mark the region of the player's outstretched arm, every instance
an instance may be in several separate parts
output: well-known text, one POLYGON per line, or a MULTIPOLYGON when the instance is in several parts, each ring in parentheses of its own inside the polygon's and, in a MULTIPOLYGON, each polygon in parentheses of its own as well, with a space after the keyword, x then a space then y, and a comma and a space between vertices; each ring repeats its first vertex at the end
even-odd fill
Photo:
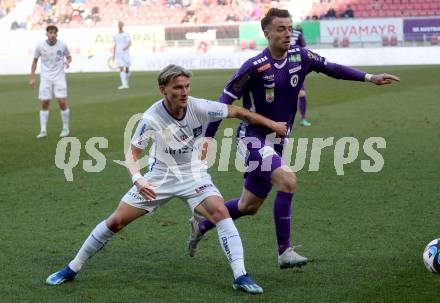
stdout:
POLYGON ((365 79, 365 80, 373 83, 377 85, 383 85, 390 84, 394 81, 400 82, 400 78, 397 76, 390 74, 385 73, 381 74, 376 74, 372 75, 370 74, 366 74, 365 79))
POLYGON ((125 165, 129 172, 132 179, 133 184, 137 187, 140 194, 148 200, 152 200, 156 198, 156 195, 153 188, 151 184, 150 184, 144 179, 140 173, 139 159, 142 154, 143 150, 132 145, 131 145, 125 156, 125 165))
POLYGON ((34 58, 32 64, 31 69, 31 73, 29 81, 29 85, 34 89, 36 85, 36 83, 35 74, 37 66, 38 58, 34 58))
POLYGON ((283 136, 287 136, 287 127, 285 122, 276 122, 261 115, 254 112, 252 112, 245 108, 233 105, 228 105, 228 118, 236 118, 244 121, 250 124, 260 125, 270 129, 277 133, 277 135, 283 136))

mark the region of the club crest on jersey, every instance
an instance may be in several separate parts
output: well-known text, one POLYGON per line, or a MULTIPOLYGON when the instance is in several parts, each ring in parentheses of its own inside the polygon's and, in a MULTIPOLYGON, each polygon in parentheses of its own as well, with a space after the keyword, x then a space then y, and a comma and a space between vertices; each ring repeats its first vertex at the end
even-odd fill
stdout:
POLYGON ((297 74, 296 74, 292 75, 292 76, 290 80, 290 83, 292 87, 296 87, 298 85, 299 77, 297 74))
POLYGON ((294 63, 301 62, 301 58, 300 54, 292 54, 288 57, 288 61, 291 63, 294 63))
POLYGON ((57 51, 57 56, 62 56, 62 51, 60 50, 57 51))
POLYGON ((180 141, 184 141, 188 139, 189 137, 185 134, 181 134, 179 137, 180 141))
POLYGON ((271 103, 274 101, 274 87, 272 88, 267 88, 265 89, 266 97, 266 102, 271 103))
POLYGON ((197 137, 202 134, 202 126, 200 126, 198 127, 193 129, 194 138, 195 137, 197 137))

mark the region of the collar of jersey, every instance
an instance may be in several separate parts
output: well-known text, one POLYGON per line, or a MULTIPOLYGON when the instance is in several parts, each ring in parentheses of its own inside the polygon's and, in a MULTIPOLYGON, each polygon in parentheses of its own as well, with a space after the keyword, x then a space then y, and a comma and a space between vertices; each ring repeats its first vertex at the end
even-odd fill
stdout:
POLYGON ((271 55, 271 54, 268 47, 265 50, 265 54, 270 60, 275 68, 280 69, 284 67, 287 62, 287 56, 281 64, 280 64, 275 61, 282 61, 280 60, 275 60, 271 55))
POLYGON ((182 118, 180 119, 176 118, 173 114, 169 112, 164 103, 164 100, 162 100, 162 104, 167 113, 174 119, 178 121, 181 121, 186 117, 187 107, 185 107, 184 112, 184 114, 182 118))

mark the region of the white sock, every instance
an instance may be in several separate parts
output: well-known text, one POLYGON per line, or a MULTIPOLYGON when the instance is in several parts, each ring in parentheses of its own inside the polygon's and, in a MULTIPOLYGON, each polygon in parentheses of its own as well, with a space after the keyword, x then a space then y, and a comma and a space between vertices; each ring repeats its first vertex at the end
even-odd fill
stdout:
POLYGON ((69 129, 69 125, 70 109, 68 108, 64 109, 66 110, 62 110, 60 111, 63 127, 63 129, 69 129))
POLYGON ((123 73, 123 84, 124 86, 128 86, 128 73, 124 72, 123 73))
POLYGON ((124 81, 125 76, 125 72, 123 70, 121 73, 120 71, 120 76, 121 84, 124 85, 125 85, 125 79, 124 81))
POLYGON ((107 242, 112 238, 114 234, 106 225, 105 220, 104 220, 95 227, 90 234, 82 246, 73 260, 69 263, 69 267, 74 271, 79 272, 87 260, 93 256, 106 245, 107 242))
POLYGON ((244 263, 244 257, 243 248, 240 236, 236 227, 231 218, 227 218, 217 223, 216 226, 219 238, 220 244, 229 262, 233 272, 234 278, 235 279, 242 275, 246 274, 244 263))
POLYGON ((129 86, 129 84, 130 72, 127 72, 125 78, 126 76, 126 85, 129 86))
POLYGON ((47 124, 49 115, 49 111, 47 110, 40 110, 40 132, 47 132, 47 124))

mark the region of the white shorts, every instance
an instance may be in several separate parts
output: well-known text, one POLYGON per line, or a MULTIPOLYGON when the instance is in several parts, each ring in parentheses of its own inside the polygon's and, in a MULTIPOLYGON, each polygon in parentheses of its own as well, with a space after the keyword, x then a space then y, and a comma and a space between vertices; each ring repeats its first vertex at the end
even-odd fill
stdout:
POLYGON ((129 54, 123 54, 115 56, 115 62, 117 67, 130 67, 131 63, 130 56, 129 54))
POLYGON ((144 175, 148 182, 155 186, 156 199, 154 200, 148 201, 142 196, 139 193, 136 186, 133 186, 120 200, 134 207, 144 209, 151 213, 155 211, 160 206, 164 204, 174 197, 178 197, 185 201, 190 210, 194 215, 194 209, 209 196, 222 196, 217 188, 213 183, 211 177, 208 173, 203 173, 201 177, 196 179, 189 177, 181 181, 176 176, 168 175, 165 179, 163 174, 153 171, 144 175))
POLYGON ((54 81, 42 78, 40 78, 39 92, 39 96, 37 97, 41 100, 51 100, 55 95, 55 98, 66 98, 67 96, 67 86, 65 77, 64 77, 54 81))

